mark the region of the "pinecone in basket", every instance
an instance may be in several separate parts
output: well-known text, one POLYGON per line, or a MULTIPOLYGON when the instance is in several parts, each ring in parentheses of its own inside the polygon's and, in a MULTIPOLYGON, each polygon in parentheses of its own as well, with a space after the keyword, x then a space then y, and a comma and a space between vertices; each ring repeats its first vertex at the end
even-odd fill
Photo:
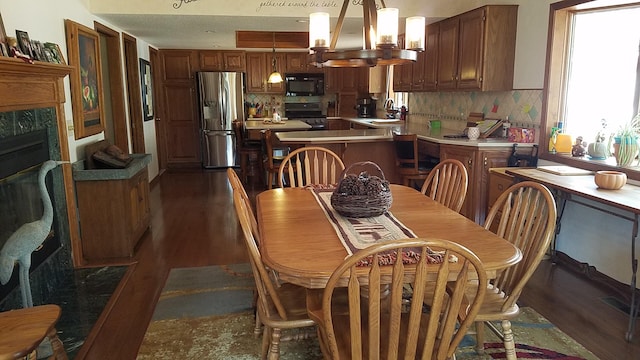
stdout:
POLYGON ((342 179, 339 185, 338 192, 343 194, 352 195, 367 195, 371 196, 380 194, 382 192, 389 191, 389 186, 388 181, 380 179, 378 176, 370 176, 365 170, 358 175, 351 174, 346 175, 344 179, 342 179))

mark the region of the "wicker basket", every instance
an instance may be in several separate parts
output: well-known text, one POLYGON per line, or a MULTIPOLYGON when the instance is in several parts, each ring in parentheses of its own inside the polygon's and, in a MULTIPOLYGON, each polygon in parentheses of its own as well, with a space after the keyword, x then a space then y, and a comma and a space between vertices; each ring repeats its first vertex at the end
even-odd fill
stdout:
POLYGON ((365 161, 352 164, 342 172, 338 185, 331 197, 331 203, 334 209, 341 215, 346 217, 357 218, 372 217, 381 215, 388 211, 391 206, 392 200, 392 195, 389 187, 389 183, 386 179, 383 172, 377 164, 369 161, 365 161), (366 172, 362 172, 358 175, 348 174, 348 171, 355 166, 365 166, 370 165, 376 168, 381 175, 379 178, 381 181, 371 182, 371 187, 367 189, 367 185, 373 177, 369 176, 366 172), (344 190, 348 186, 347 181, 355 184, 354 188, 344 190), (356 188, 361 190, 360 193, 353 193, 356 188), (365 189, 369 190, 367 193, 363 194, 365 189))

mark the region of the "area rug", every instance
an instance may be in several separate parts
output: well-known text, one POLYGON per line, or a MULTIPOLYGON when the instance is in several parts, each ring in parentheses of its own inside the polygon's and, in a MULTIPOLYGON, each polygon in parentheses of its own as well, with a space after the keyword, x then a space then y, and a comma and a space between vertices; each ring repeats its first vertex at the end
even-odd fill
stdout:
MULTIPOLYGON (((249 264, 174 269, 170 273, 136 359, 217 359, 234 360, 259 359, 261 339, 254 336, 253 331, 255 323, 253 308, 254 285, 249 264)), ((520 316, 511 322, 517 344, 518 359, 598 360, 595 356, 533 310, 525 307, 520 316)), ((474 360, 505 359, 504 349, 498 339, 487 328, 486 335, 485 354, 479 355, 474 351, 475 342, 472 336, 466 336, 456 355, 458 360, 474 360)), ((316 338, 307 340, 283 342, 281 349, 281 360, 308 360, 323 359, 316 338)))

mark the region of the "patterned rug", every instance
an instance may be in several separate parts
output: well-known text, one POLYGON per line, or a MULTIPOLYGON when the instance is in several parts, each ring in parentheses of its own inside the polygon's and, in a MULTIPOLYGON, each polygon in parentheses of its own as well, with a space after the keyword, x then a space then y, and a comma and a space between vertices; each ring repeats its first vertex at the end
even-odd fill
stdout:
MULTIPOLYGON (((254 286, 250 266, 246 264, 234 265, 173 269, 169 275, 140 349, 137 359, 217 359, 234 360, 259 359, 261 339, 253 336, 255 320, 252 308, 254 286)), ((595 356, 530 308, 523 308, 520 316, 512 321, 516 341, 518 359, 598 360, 595 356)), ((485 354, 479 356, 474 349, 475 342, 472 336, 465 337, 456 356, 458 360, 474 360, 505 359, 504 349, 498 339, 487 328, 486 333, 487 341, 485 354)), ((315 338, 302 341, 282 342, 281 360, 306 360, 323 359, 315 338)))

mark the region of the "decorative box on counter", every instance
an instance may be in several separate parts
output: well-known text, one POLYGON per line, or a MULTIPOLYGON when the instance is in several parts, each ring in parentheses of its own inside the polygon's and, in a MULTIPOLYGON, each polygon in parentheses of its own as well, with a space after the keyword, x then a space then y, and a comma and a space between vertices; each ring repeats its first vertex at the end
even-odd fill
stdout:
POLYGON ((508 141, 512 142, 521 143, 535 143, 535 128, 529 128, 511 127, 507 129, 507 133, 508 141))

